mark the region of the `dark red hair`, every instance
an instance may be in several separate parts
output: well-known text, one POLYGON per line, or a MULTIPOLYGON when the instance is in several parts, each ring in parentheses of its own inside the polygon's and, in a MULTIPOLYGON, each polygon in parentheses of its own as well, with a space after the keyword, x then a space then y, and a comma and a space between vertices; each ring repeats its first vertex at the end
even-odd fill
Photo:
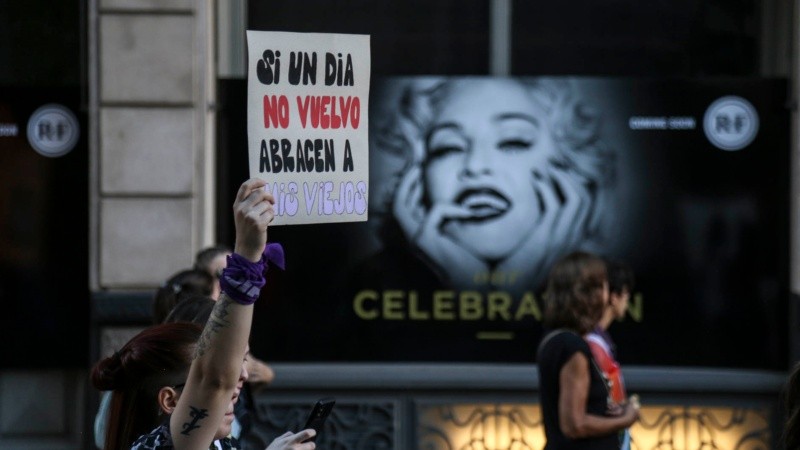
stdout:
POLYGON ((155 326, 145 329, 129 341, 115 354, 98 362, 92 369, 91 380, 94 387, 100 390, 112 390, 113 395, 109 411, 104 450, 129 449, 133 441, 140 436, 149 432, 159 424, 159 409, 157 405, 157 393, 163 387, 185 382, 191 362, 193 350, 203 329, 194 323, 170 323, 155 326))

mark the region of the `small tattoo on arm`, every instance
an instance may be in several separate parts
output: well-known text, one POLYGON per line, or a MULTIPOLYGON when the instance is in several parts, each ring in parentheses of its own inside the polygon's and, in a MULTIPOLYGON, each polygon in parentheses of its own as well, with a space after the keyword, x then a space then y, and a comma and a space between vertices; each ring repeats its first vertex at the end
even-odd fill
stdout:
POLYGON ((223 328, 229 325, 229 321, 225 318, 229 315, 228 307, 232 304, 232 300, 225 295, 221 295, 208 320, 197 344, 194 357, 195 359, 203 355, 208 348, 212 334, 217 333, 223 328))
POLYGON ((208 416, 207 409, 202 409, 191 406, 189 406, 191 410, 190 415, 192 418, 191 422, 187 422, 182 425, 183 431, 180 433, 189 437, 191 431, 200 428, 200 425, 196 425, 200 420, 208 416))

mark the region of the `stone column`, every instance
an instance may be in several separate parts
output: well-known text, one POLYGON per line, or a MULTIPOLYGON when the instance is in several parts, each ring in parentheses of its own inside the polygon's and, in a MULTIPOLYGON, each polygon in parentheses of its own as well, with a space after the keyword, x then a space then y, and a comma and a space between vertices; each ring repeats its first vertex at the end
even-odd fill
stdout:
POLYGON ((138 290, 151 290, 174 272, 190 266, 195 251, 213 242, 214 186, 213 106, 214 92, 211 0, 89 0, 90 162, 90 290, 108 292, 138 290))

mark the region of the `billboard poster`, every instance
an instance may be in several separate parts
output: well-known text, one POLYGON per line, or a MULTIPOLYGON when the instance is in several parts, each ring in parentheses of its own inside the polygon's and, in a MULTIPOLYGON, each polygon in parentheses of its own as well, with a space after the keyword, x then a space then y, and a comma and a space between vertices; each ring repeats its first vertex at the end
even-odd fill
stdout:
POLYGON ((532 363, 542 331, 543 285, 552 262, 570 251, 584 250, 629 263, 638 280, 626 318, 610 326, 623 364, 783 368, 787 357, 789 234, 789 116, 786 80, 742 79, 677 80, 567 77, 391 77, 373 80, 369 112, 369 221, 358 223, 278 227, 270 237, 285 244, 288 271, 271 273, 263 304, 257 305, 252 344, 254 352, 274 361, 403 361, 532 363))
POLYGON ((249 57, 248 78, 248 140, 250 176, 268 180, 268 189, 276 196, 274 225, 366 221, 368 217, 368 132, 370 72, 370 48, 368 35, 247 31, 249 57))

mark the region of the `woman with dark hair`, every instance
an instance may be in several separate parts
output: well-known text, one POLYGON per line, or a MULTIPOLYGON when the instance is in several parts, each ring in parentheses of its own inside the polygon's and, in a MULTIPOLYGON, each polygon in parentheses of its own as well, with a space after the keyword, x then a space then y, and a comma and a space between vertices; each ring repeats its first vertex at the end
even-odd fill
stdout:
POLYGON ((91 376, 93 385, 98 389, 114 392, 109 409, 109 418, 126 418, 122 420, 108 420, 104 445, 106 449, 127 449, 135 439, 151 431, 164 415, 166 407, 162 407, 161 402, 170 402, 184 385, 192 357, 192 353, 203 330, 199 325, 188 323, 171 323, 147 328, 133 338, 111 357, 103 359, 93 368, 91 376), (155 400, 160 404, 155 408, 155 400))
MULTIPOLYGON (((192 324, 168 324, 158 325, 137 335, 118 353, 99 362, 92 371, 92 384, 101 389, 114 389, 111 412, 104 449, 161 450, 206 450, 213 446, 224 450, 238 448, 238 441, 229 437, 235 404, 243 384, 249 378, 245 365, 254 304, 266 282, 264 275, 268 259, 284 253, 273 244, 267 245, 267 229, 274 216, 274 197, 264 191, 265 181, 251 178, 240 187, 234 205, 236 244, 221 277, 222 292, 201 334, 192 324), (177 331, 186 331, 186 335, 176 339, 177 331)), ((309 450, 314 448, 314 442, 305 442, 314 435, 314 430, 304 430, 298 433, 287 433, 273 441, 268 450, 309 450)))
POLYGON ((585 252, 574 252, 557 261, 549 275, 545 295, 544 326, 551 330, 540 343, 537 354, 542 412, 547 442, 545 450, 581 449, 604 450, 618 450, 620 446, 618 432, 632 425, 638 418, 639 405, 635 398, 625 404, 609 409, 609 389, 602 373, 596 365, 588 345, 582 336, 591 330, 600 318, 609 296, 606 266, 601 258, 585 252))
MULTIPOLYGON (((192 295, 180 301, 167 316, 163 323, 193 323, 200 330, 207 321, 216 302, 208 297, 200 295, 192 295)), ((108 432, 107 427, 113 395, 114 386, 119 384, 119 380, 114 379, 112 374, 107 374, 101 369, 97 374, 99 378, 95 384, 97 388, 103 390, 100 403, 94 424, 94 432, 95 444, 98 449, 103 449, 105 440, 108 432)), ((104 361, 107 366, 121 365, 122 361, 117 361, 112 358, 104 361)), ((177 352, 180 354, 182 341, 176 338, 177 352)), ((142 345, 145 352, 148 351, 147 340, 143 340, 142 345)), ((125 347, 113 356, 118 359, 123 353, 125 347)), ((133 346, 134 339, 127 344, 133 346)), ((196 343, 196 337, 190 344, 196 343)), ((166 345, 154 349, 157 351, 166 345)), ((188 365, 190 361, 183 361, 188 365)), ((146 423, 152 423, 146 419, 146 423)), ((162 332, 167 333, 168 329, 162 332)), ((164 337, 169 339, 169 335, 164 337)), ((166 344, 171 341, 161 343, 166 344)), ((152 426, 146 430, 151 430, 152 426)))
MULTIPOLYGON (((186 294, 170 300, 179 300, 178 304, 174 307, 164 319, 164 323, 186 322, 196 324, 200 329, 207 322, 215 303, 211 298, 203 295, 186 294)), ((100 397, 100 402, 94 422, 94 438, 95 446, 99 449, 105 448, 104 442, 108 434, 107 429, 113 391, 113 386, 119 383, 112 379, 98 379, 95 386, 103 391, 100 397)), ((105 362, 109 364, 115 363, 113 359, 105 362)), ((119 350, 115 356, 119 356, 123 350, 119 350)), ((160 299, 167 299, 167 296, 161 296, 160 299)), ((167 306, 165 302, 161 307, 167 306)))

